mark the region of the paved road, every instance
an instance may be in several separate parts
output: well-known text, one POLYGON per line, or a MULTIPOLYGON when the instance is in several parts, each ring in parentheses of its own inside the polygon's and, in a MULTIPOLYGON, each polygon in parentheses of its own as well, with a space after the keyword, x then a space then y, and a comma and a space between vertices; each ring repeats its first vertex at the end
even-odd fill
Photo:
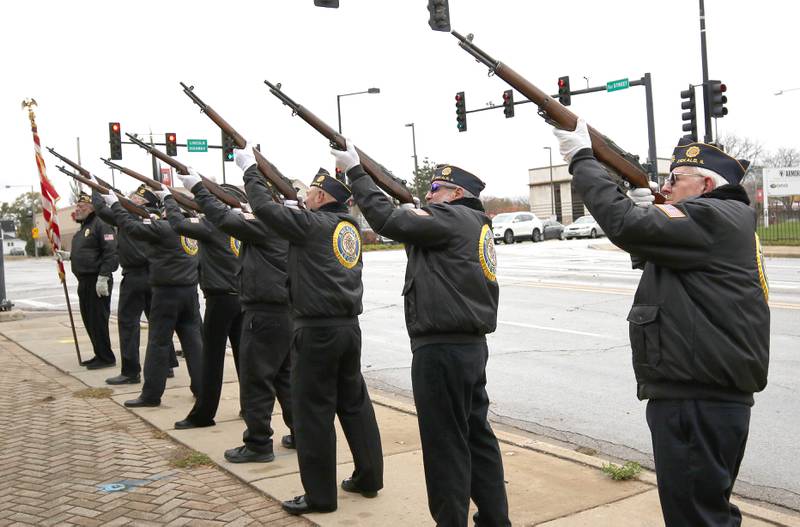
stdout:
MULTIPOLYGON (((652 457, 643 404, 636 399, 625 319, 641 272, 630 269, 628 257, 622 252, 588 247, 605 241, 572 240, 497 246, 501 295, 498 330, 490 336, 489 389, 494 419, 529 431, 597 450, 620 459, 634 459, 652 467, 652 457)), ((797 410, 800 404, 800 259, 767 259, 772 309, 770 384, 758 397, 753 411, 748 449, 736 489, 738 493, 800 510, 800 457, 795 455, 800 428, 797 410)), ((410 394, 410 355, 400 295, 406 258, 401 250, 365 253, 365 292, 362 322, 364 344, 363 359, 365 374, 371 383, 403 394, 410 394)), ((6 276, 9 298, 23 308, 64 309, 64 302, 51 261, 7 261, 6 276)))

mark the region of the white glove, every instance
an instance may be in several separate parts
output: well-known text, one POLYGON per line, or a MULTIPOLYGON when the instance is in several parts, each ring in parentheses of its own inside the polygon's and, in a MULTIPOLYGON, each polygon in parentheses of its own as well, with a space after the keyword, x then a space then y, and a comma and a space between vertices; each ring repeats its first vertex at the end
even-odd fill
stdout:
POLYGON ((360 159, 355 147, 349 139, 346 139, 346 150, 331 149, 331 153, 335 158, 337 168, 346 174, 349 170, 360 163, 360 159))
POLYGON ((57 260, 61 262, 70 260, 71 253, 68 251, 60 250, 56 250, 55 253, 57 260))
POLYGON ((243 209, 235 207, 232 207, 230 211, 241 216, 243 216, 245 211, 243 209))
POLYGON ((243 149, 234 149, 234 158, 237 165, 242 171, 245 171, 256 163, 253 147, 249 142, 243 149))
POLYGON ((579 151, 586 148, 591 148, 591 140, 586 122, 582 118, 578 118, 577 124, 574 131, 570 131, 554 128, 553 133, 559 141, 560 152, 567 163, 571 162, 573 156, 579 151))
POLYGON ((165 197, 169 195, 170 195, 170 191, 165 187, 161 187, 163 188, 160 190, 154 190, 153 192, 159 199, 159 200, 163 202, 165 197))
POLYGON ((102 194, 102 197, 108 207, 110 207, 115 203, 119 201, 117 196, 115 192, 109 189, 107 194, 102 194))
POLYGON ((97 279, 96 286, 96 293, 98 297, 110 296, 109 285, 110 277, 99 275, 97 279))
POLYGON ((633 201, 636 206, 643 207, 648 207, 653 204, 655 197, 653 192, 658 190, 657 184, 653 182, 649 182, 649 188, 635 188, 627 191, 627 196, 633 201))
POLYGON ((299 210, 298 201, 294 200, 290 200, 286 199, 288 200, 284 200, 283 205, 288 208, 292 209, 299 210))
POLYGON ((189 174, 184 175, 180 174, 178 176, 181 181, 183 185, 187 190, 191 190, 194 186, 201 182, 202 179, 198 173, 192 168, 188 167, 189 174))
POLYGON ((412 197, 413 202, 411 203, 402 203, 400 206, 401 209, 406 209, 411 210, 420 208, 420 202, 419 198, 415 197, 412 197))

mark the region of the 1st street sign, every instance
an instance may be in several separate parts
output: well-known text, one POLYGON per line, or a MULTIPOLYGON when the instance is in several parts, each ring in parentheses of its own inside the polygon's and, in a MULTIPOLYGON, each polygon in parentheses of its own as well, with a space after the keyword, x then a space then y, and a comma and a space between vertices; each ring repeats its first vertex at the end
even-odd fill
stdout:
POLYGON ((629 88, 630 86, 628 77, 623 79, 607 82, 607 91, 610 92, 629 88))
POLYGON ((208 152, 207 140, 205 139, 187 139, 187 148, 188 152, 208 152))

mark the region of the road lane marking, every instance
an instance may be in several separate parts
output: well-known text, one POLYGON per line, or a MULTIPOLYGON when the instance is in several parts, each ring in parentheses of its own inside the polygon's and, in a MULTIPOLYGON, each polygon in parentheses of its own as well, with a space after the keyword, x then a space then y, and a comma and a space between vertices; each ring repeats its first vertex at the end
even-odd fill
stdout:
POLYGON ((498 320, 498 323, 501 324, 532 329, 536 329, 548 331, 594 337, 608 339, 614 339, 615 337, 608 335, 599 334, 574 330, 529 324, 498 320))

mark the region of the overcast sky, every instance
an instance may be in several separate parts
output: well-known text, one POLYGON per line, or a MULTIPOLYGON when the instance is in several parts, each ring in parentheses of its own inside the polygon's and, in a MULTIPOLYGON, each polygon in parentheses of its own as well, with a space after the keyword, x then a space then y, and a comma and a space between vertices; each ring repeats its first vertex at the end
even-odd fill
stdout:
MULTIPOLYGON (((0 200, 9 200, 24 190, 4 185, 38 185, 28 118, 19 103, 28 96, 38 100, 37 121, 43 146, 53 146, 65 155, 77 157, 76 138, 80 138, 83 165, 104 178, 111 175, 98 157, 108 157, 108 121, 120 121, 123 132, 154 133, 175 132, 182 144, 188 138, 205 138, 218 145, 219 129, 180 91, 179 80, 195 86, 196 92, 251 142, 261 142, 263 152, 287 177, 310 180, 320 166, 333 168, 327 142, 269 93, 262 80, 283 83, 285 92, 336 128, 336 95, 379 87, 382 93, 342 98, 343 133, 398 176, 411 180, 413 169, 411 130, 403 125, 414 121, 420 164, 424 157, 461 166, 487 181, 486 195, 527 196, 527 168, 548 165, 547 145, 554 147, 553 163, 561 162, 550 128, 536 115, 534 104, 517 106, 515 118, 505 119, 501 109, 468 115, 468 132, 456 130, 454 94, 465 90, 467 109, 481 108, 491 101, 499 104, 507 85, 459 48, 453 36, 428 29, 426 0, 342 0, 340 9, 315 8, 312 0, 194 1, 72 2, 45 0, 36 2, 5 2, 0 23, 2 62, 0 125, 4 168, 0 176, 0 200)), ((643 1, 629 0, 542 2, 531 0, 450 0, 451 23, 461 34, 475 33, 475 43, 547 92, 555 94, 557 77, 570 74, 573 89, 621 78, 637 79, 649 71, 653 78, 658 156, 668 157, 681 132, 680 90, 701 81, 698 0, 643 1)), ((709 73, 727 84, 730 114, 718 122, 720 134, 732 133, 758 140, 768 148, 799 147, 800 89, 775 96, 780 89, 800 88, 800 70, 797 66, 799 2, 780 0, 743 1, 706 0, 709 73)), ((647 143, 644 88, 574 96, 571 109, 627 150, 646 158, 647 143)), ((181 148, 178 158, 205 173, 221 177, 221 152, 187 153, 181 148)), ((149 174, 150 161, 136 146, 124 144, 121 164, 149 174)), ((68 191, 67 178, 55 169, 56 160, 45 152, 48 174, 64 196, 68 191)), ((241 183, 241 173, 233 163, 226 163, 228 182, 241 183)), ((138 185, 126 176, 117 176, 117 185, 126 191, 138 185)))

